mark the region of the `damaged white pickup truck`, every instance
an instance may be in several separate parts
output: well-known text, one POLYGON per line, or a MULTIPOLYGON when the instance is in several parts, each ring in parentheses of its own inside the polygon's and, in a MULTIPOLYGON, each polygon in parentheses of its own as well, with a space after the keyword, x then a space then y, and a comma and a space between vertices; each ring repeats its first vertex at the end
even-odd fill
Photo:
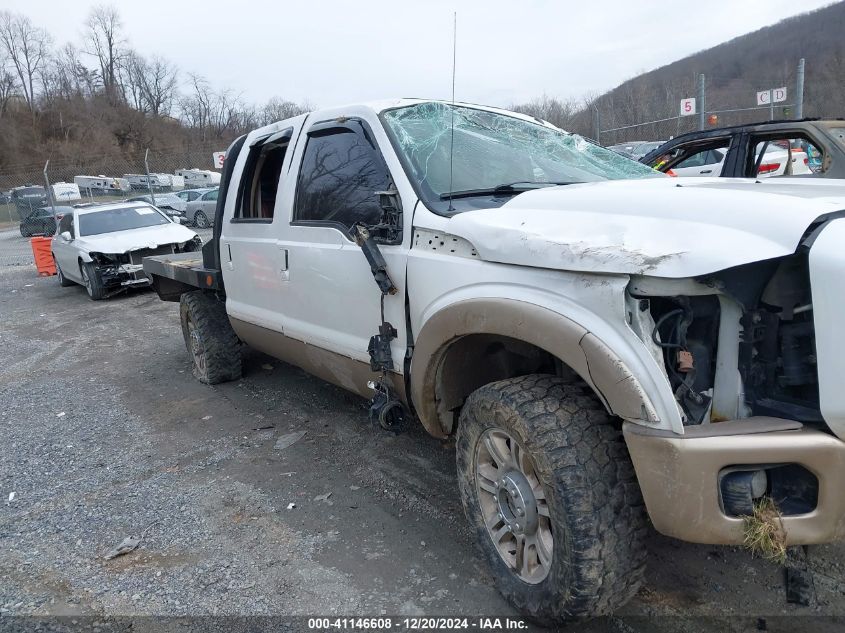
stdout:
POLYGON ((839 331, 845 309, 845 198, 833 184, 713 180, 677 181, 531 117, 473 105, 403 100, 317 111, 267 126, 237 140, 227 153, 213 240, 198 253, 146 258, 143 266, 163 300, 181 300, 182 329, 199 379, 211 383, 240 377, 242 342, 371 399, 371 417, 390 430, 413 418, 435 437, 456 436, 460 490, 467 515, 501 592, 527 615, 545 622, 609 613, 635 594, 644 573, 647 518, 664 534, 699 543, 737 544, 743 541, 743 520, 763 499, 775 503, 788 544, 822 543, 845 533, 845 391, 839 383, 845 370, 845 339, 839 331))

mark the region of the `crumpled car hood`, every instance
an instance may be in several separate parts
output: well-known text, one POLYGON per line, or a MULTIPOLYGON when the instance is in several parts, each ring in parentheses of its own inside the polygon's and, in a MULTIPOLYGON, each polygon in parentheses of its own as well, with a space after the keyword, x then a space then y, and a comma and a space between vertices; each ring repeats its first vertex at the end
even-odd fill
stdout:
POLYGON ((82 236, 79 240, 86 251, 110 254, 119 254, 139 249, 154 248, 162 245, 185 242, 193 239, 197 234, 184 226, 174 223, 90 236, 82 236))
POLYGON ((646 275, 674 278, 692 277, 793 253, 806 229, 820 216, 845 209, 845 185, 831 181, 803 179, 795 185, 786 178, 759 182, 747 179, 699 178, 691 179, 651 178, 580 184, 540 189, 520 194, 499 208, 463 212, 450 219, 446 231, 469 241, 485 261, 573 271, 646 275))

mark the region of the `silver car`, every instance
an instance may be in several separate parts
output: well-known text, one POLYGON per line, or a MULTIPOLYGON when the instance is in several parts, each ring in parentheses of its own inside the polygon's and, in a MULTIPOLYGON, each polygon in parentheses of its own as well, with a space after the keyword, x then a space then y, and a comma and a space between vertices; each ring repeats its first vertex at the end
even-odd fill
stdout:
POLYGON ((213 225, 217 203, 219 188, 213 188, 209 189, 199 189, 195 190, 201 194, 198 198, 187 203, 186 208, 185 216, 188 223, 199 228, 206 228, 213 225))
POLYGON ((127 199, 127 202, 144 202, 155 206, 170 216, 184 216, 186 208, 186 201, 172 193, 157 193, 154 197, 155 202, 153 202, 153 197, 149 195, 143 195, 134 197, 127 199))

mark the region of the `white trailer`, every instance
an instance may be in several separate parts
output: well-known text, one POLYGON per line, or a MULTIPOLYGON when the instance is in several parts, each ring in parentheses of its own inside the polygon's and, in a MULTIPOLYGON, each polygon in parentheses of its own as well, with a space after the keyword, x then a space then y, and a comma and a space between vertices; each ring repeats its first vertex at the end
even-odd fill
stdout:
POLYGON ((74 177, 74 182, 79 188, 81 194, 86 195, 94 195, 117 194, 127 193, 131 191, 131 186, 129 182, 126 178, 119 178, 102 175, 94 176, 88 176, 80 175, 74 177))
POLYGON ((74 183, 58 182, 51 185, 52 193, 54 200, 58 203, 65 203, 82 200, 82 198, 80 189, 78 185, 74 183))
POLYGON ((171 191, 179 191, 185 188, 185 180, 182 176, 167 174, 160 174, 160 175, 169 177, 171 184, 171 191))
POLYGON ((132 189, 145 191, 151 188, 155 191, 169 190, 171 186, 171 182, 169 174, 160 174, 152 173, 148 176, 145 174, 124 174, 124 178, 128 181, 132 189))
POLYGON ((189 188, 212 187, 220 184, 220 173, 210 170, 202 170, 194 168, 192 169, 181 169, 175 171, 175 176, 181 176, 184 180, 184 187, 189 188))

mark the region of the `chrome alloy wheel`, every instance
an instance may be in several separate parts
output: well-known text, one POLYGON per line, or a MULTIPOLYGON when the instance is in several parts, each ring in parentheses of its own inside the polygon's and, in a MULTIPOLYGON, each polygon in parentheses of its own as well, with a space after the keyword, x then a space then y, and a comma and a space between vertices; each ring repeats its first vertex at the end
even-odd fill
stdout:
POLYGON ((482 433, 476 446, 476 478, 477 494, 483 517, 489 534, 500 556, 514 574, 526 583, 535 584, 542 582, 547 576, 551 566, 553 551, 553 538, 548 503, 530 457, 513 437, 501 429, 491 428, 482 433))

